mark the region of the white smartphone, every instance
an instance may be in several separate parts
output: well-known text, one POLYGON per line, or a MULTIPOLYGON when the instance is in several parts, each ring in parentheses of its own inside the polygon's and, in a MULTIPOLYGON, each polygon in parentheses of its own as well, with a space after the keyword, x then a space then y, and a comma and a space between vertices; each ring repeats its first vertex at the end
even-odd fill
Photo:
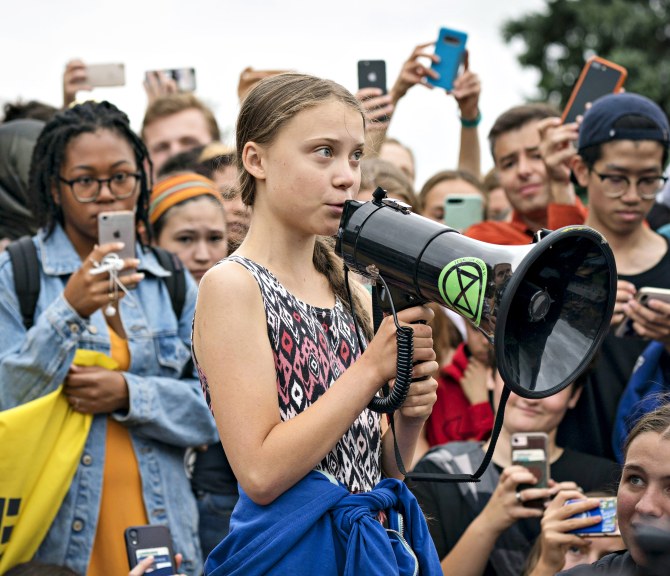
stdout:
POLYGON ((107 64, 90 64, 86 65, 86 82, 93 87, 112 87, 125 85, 125 67, 123 63, 109 63, 107 64))
MULTIPOLYGON (((654 287, 642 287, 637 291, 635 298, 639 303, 646 306, 649 299, 657 299, 670 304, 670 289, 666 289, 654 287)), ((633 321, 629 318, 625 318, 618 327, 615 332, 615 335, 619 337, 639 337, 633 326, 633 321)))
MULTIPOLYGON (((135 258, 135 214, 131 211, 116 211, 114 212, 102 212, 98 214, 98 240, 99 244, 103 244, 113 242, 124 242, 124 248, 117 253, 121 259, 135 258)), ((119 274, 122 275, 127 275, 136 271, 133 269, 126 269, 119 274)))

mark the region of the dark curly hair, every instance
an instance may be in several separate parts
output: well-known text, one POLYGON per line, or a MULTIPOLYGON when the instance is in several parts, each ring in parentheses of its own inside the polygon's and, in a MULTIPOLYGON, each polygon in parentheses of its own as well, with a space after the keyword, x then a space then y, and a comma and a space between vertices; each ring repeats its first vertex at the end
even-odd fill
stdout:
POLYGON ((45 228, 47 236, 51 235, 57 223, 63 224, 63 215, 61 206, 54 201, 51 191, 54 184, 60 189, 59 175, 65 156, 67 146, 72 139, 84 133, 94 133, 99 130, 110 130, 126 140, 133 150, 140 178, 140 188, 136 211, 137 223, 143 223, 145 229, 149 234, 151 229, 148 218, 151 164, 146 147, 130 127, 130 123, 126 114, 107 101, 99 102, 89 101, 57 113, 46 125, 37 140, 32 157, 29 176, 29 195, 38 225, 45 228))

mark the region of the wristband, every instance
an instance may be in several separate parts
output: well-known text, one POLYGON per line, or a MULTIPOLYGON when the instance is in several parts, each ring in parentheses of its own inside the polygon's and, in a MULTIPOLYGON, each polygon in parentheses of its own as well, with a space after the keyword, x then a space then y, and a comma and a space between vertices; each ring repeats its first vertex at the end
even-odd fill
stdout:
POLYGON ((477 127, 480 123, 482 118, 481 112, 478 108, 477 115, 474 119, 466 119, 459 117, 462 127, 467 128, 473 128, 477 127))

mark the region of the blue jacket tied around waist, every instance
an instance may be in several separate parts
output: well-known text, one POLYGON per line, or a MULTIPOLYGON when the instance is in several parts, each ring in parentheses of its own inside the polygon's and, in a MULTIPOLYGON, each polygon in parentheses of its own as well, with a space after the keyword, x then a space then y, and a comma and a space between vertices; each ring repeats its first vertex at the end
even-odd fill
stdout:
POLYGON ((344 486, 320 472, 314 471, 267 506, 256 505, 240 487, 240 499, 231 519, 230 534, 210 553, 205 566, 206 576, 275 574, 308 575, 340 575, 350 576, 369 575, 442 575, 440 563, 422 513, 414 496, 402 482, 396 479, 383 479, 372 491, 350 494, 344 486), (385 528, 376 517, 384 509, 389 516, 389 529, 385 528))

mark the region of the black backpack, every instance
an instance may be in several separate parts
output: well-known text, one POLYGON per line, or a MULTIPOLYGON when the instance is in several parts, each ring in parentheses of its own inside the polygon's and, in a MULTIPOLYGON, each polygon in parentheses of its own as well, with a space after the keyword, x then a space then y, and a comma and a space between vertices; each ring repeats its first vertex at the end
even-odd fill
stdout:
MULTIPOLYGON (((26 330, 30 329, 34 323, 34 316, 40 289, 39 263, 36 248, 31 237, 25 236, 9 244, 7 251, 11 258, 15 289, 19 301, 22 318, 26 330)), ((184 307, 186 294, 186 282, 184 266, 175 255, 161 248, 152 246, 151 249, 162 267, 172 274, 167 277, 163 278, 169 293, 172 305, 176 318, 180 318, 184 307)))

